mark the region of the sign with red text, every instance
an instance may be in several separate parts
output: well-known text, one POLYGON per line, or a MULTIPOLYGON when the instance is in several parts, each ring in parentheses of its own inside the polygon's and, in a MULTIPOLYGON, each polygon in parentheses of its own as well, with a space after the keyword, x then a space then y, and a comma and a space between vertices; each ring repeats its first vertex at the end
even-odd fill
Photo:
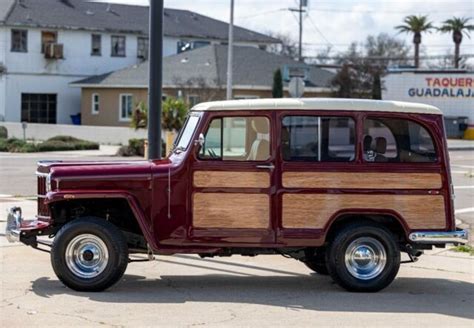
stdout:
POLYGON ((473 77, 425 77, 425 85, 422 87, 416 87, 408 88, 408 95, 411 97, 474 97, 474 81, 473 77))
POLYGON ((474 124, 474 72, 453 72, 431 71, 427 72, 403 71, 400 72, 389 72, 383 79, 382 99, 387 100, 391 100, 421 103, 432 105, 439 108, 445 116, 456 117, 469 117, 469 124, 474 124))

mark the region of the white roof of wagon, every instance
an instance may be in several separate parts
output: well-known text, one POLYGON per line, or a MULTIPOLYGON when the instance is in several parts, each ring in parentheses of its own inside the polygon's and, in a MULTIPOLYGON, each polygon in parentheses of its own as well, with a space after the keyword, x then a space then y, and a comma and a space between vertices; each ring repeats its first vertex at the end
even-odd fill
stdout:
POLYGON ((192 111, 251 110, 282 110, 286 109, 303 110, 323 110, 334 111, 338 110, 353 111, 394 112, 407 113, 432 114, 442 115, 442 112, 437 108, 433 106, 423 104, 406 102, 390 101, 355 99, 325 98, 281 98, 279 99, 262 99, 240 100, 218 101, 201 103, 193 107, 192 111))

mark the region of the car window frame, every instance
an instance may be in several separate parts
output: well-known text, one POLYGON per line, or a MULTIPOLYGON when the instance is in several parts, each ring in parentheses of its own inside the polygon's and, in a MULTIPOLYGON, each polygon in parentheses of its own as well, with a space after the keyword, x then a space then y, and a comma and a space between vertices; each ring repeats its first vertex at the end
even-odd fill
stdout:
MULTIPOLYGON (((367 114, 360 118, 360 123, 363 136, 365 125, 365 121, 369 119, 376 120, 384 119, 405 120, 417 124, 425 129, 428 133, 432 141, 434 149, 436 156, 436 161, 422 162, 370 162, 365 160, 363 156, 362 156, 361 160, 363 164, 376 165, 376 164, 393 165, 437 165, 441 164, 442 160, 441 148, 438 143, 438 139, 435 135, 430 127, 422 120, 404 116, 402 115, 375 115, 371 113, 367 114)), ((397 146, 397 150, 400 149, 397 138, 390 127, 384 123, 384 124, 390 131, 394 137, 397 146)), ((398 152, 395 158, 399 158, 399 152, 398 152)))
MULTIPOLYGON (((223 159, 223 154, 219 159, 211 158, 204 158, 200 157, 200 153, 202 149, 202 146, 197 146, 195 152, 195 159, 200 162, 213 162, 239 164, 246 164, 265 163, 270 162, 274 159, 273 140, 274 131, 273 126, 273 116, 263 112, 261 113, 231 113, 233 112, 225 113, 219 112, 214 115, 210 115, 204 123, 202 129, 198 132, 201 133, 206 137, 207 133, 209 130, 210 126, 215 119, 221 119, 221 126, 223 126, 224 118, 259 118, 259 117, 267 119, 268 123, 269 131, 269 157, 264 160, 233 160, 223 159)), ((221 140, 223 140, 224 129, 221 127, 221 140)))
MULTIPOLYGON (((280 146, 278 150, 280 159, 282 163, 289 164, 294 164, 301 163, 299 164, 318 165, 325 165, 329 164, 334 165, 353 165, 360 162, 359 157, 359 150, 358 152, 359 144, 359 118, 351 113, 335 113, 320 111, 313 111, 307 113, 301 112, 293 113, 285 112, 277 118, 280 121, 278 122, 279 130, 278 141, 280 146), (322 119, 323 118, 344 118, 352 120, 354 125, 354 152, 353 159, 349 161, 299 161, 285 160, 283 154, 282 141, 281 143, 283 124, 283 120, 290 116, 299 116, 314 117, 322 119)), ((322 130, 318 129, 318 139, 321 135, 321 131, 322 130)))

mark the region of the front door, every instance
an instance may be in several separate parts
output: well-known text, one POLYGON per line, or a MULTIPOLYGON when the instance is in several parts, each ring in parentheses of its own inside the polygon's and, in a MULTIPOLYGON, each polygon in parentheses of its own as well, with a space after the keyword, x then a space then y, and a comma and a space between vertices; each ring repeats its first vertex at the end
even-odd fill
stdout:
POLYGON ((191 176, 192 184, 190 230, 190 238, 201 245, 240 246, 244 245, 248 246, 275 243, 274 224, 272 217, 272 209, 274 202, 272 191, 274 183, 274 155, 272 150, 271 125, 271 113, 263 112, 257 114, 253 113, 224 116, 218 113, 209 115, 202 131, 206 141, 194 154, 195 158, 192 163, 191 176))

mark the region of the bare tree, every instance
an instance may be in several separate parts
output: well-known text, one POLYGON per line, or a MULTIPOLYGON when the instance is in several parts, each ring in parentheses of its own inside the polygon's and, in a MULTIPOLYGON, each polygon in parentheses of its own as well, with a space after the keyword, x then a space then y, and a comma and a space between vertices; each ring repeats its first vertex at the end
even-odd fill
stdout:
POLYGON ((209 82, 203 77, 193 77, 184 81, 178 78, 173 79, 174 84, 177 88, 183 92, 183 96, 186 97, 189 95, 197 96, 199 98, 199 102, 211 101, 216 100, 221 100, 225 99, 224 86, 216 80, 209 82))
POLYGON ((338 63, 342 66, 332 83, 339 88, 335 95, 337 97, 362 98, 367 98, 380 99, 383 86, 381 82, 381 77, 385 74, 387 67, 397 64, 404 64, 408 62, 409 47, 402 41, 392 37, 387 34, 382 33, 377 36, 368 36, 365 42, 361 44, 353 43, 349 46, 348 50, 339 56, 338 63))
POLYGON ((265 33, 274 38, 281 40, 281 44, 274 44, 267 46, 267 51, 277 54, 292 57, 290 58, 297 59, 299 54, 298 48, 299 49, 298 41, 294 40, 289 34, 282 33, 270 31, 265 33))

